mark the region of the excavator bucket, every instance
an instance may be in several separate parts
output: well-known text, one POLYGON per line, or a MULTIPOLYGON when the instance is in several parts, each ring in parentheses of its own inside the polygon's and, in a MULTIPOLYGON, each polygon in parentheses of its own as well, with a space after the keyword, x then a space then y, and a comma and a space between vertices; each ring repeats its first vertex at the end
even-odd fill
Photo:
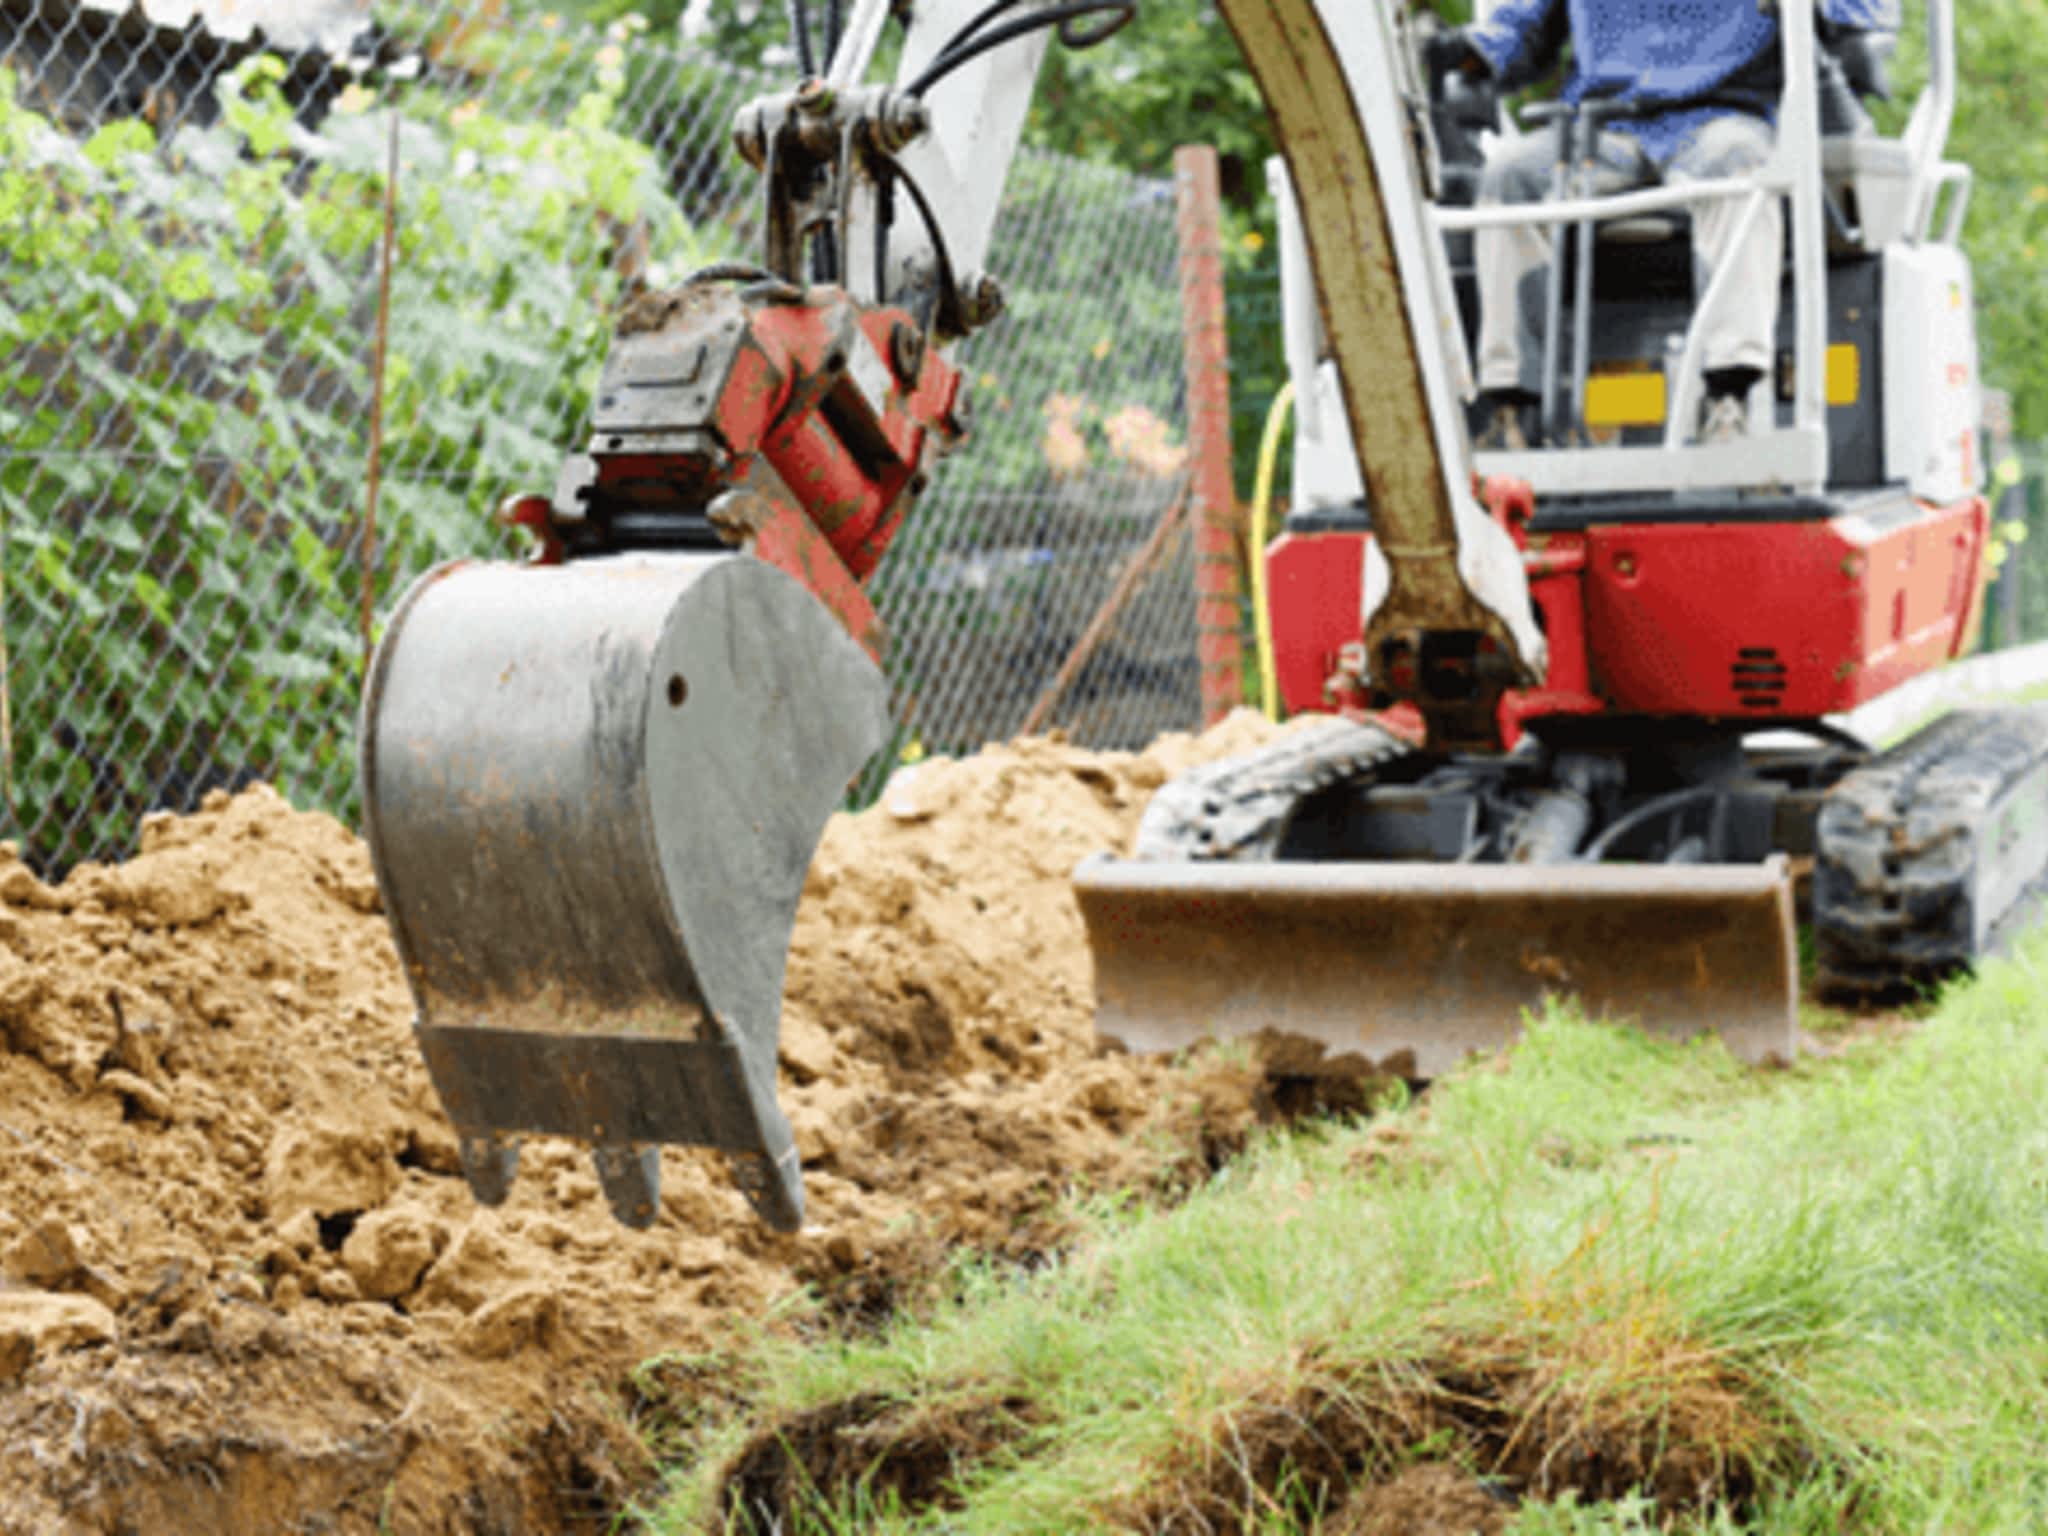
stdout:
POLYGON ((363 731, 364 819, 388 918, 418 1007, 416 1029, 433 1082, 459 1135, 465 1172, 480 1201, 497 1204, 508 1193, 520 1133, 566 1134, 594 1143, 599 1178, 620 1220, 645 1226, 659 1210, 657 1143, 701 1144, 730 1154, 735 1179, 767 1223, 794 1230, 803 1216, 799 1161, 775 1096, 778 1024, 786 953, 802 883, 823 824, 886 728, 882 674, 830 612, 791 576, 746 555, 612 557, 550 567, 457 563, 427 574, 403 598, 371 667, 363 731))
POLYGON ((1319 1044, 1330 1062, 1366 1060, 1380 1071, 1433 1079, 1473 1052, 1494 1050, 1516 1038, 1525 1012, 1551 994, 1575 996, 1591 1015, 1625 1018, 1658 1033, 1682 1038, 1713 1030, 1745 1060, 1791 1059, 1796 1024, 1797 978, 1792 879, 1782 855, 1757 865, 1572 866, 1089 860, 1075 874, 1075 887, 1094 958, 1098 1035, 1136 1052, 1174 1051, 1206 1039, 1271 1034, 1319 1044))

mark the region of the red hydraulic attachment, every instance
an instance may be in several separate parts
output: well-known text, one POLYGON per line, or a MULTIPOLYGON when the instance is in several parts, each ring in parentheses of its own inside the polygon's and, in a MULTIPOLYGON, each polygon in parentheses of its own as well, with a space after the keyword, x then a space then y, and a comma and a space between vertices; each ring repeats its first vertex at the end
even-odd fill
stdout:
POLYGON ((626 308, 598 390, 589 450, 567 462, 553 497, 517 497, 500 510, 501 520, 529 528, 539 541, 533 558, 546 562, 617 549, 736 545, 799 579, 873 656, 880 652, 880 625, 863 589, 928 479, 931 462, 965 432, 965 401, 959 372, 928 346, 924 329, 902 308, 861 306, 835 286, 797 287, 749 269, 714 268, 672 291, 642 296, 626 308))

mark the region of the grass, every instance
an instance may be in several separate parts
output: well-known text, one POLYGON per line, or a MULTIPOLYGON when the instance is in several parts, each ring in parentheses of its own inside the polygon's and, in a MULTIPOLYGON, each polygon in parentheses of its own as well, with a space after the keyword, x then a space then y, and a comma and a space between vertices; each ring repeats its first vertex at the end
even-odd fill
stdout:
MULTIPOLYGON (((2007 693, 1990 693, 1930 704, 1926 710, 1873 744, 1882 749, 1889 749, 1959 705, 1975 708, 2030 704, 2048 701, 2048 681, 2007 693)), ((1979 649, 1965 659, 1990 653, 1986 650, 1979 649)))
POLYGON ((1308 1532, 1361 1487, 1440 1461, 1522 1496, 1512 1529, 1545 1536, 1658 1529, 2000 1533, 2048 1528, 2048 937, 1947 994, 1918 1032, 1781 1072, 1746 1072, 1710 1041, 1683 1047, 1554 1012, 1503 1062, 1477 1067, 1370 1121, 1276 1133, 1172 1211, 1103 1203, 1086 1212, 1086 1239, 1055 1268, 1028 1276, 965 1265, 940 1310, 868 1339, 798 1342, 764 1333, 744 1364, 743 1405, 691 1438, 655 1531, 736 1530, 734 1469, 751 1468, 756 1505, 798 1511, 795 1529, 1008 1532, 1126 1528, 1308 1532))

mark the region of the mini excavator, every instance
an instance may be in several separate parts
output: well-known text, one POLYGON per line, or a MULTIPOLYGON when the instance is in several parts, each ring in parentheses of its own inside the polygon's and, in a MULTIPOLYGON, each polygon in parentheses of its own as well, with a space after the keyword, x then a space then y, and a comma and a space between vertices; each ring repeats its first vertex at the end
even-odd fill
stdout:
MULTIPOLYGON (((1268 559, 1281 683, 1289 708, 1321 718, 1159 790, 1131 857, 1090 860, 1074 881, 1096 961, 1100 1033, 1142 1051, 1261 1031, 1421 1078, 1512 1038, 1526 1009, 1554 991, 1682 1036, 1711 1029, 1749 1059, 1793 1051, 1801 905, 1828 985, 1877 992, 1945 973, 1996 943, 2048 861, 2048 717, 2026 708, 1959 712, 1880 752, 1829 722, 1968 646, 1987 568, 1970 272, 1956 245, 1969 173, 1941 158, 1956 87, 1951 0, 1929 3, 1930 82, 1902 138, 1822 132, 1823 65, 1810 7, 1781 6, 1785 83, 1775 156, 1753 177, 1503 209, 1471 206, 1480 131, 1503 128, 1499 107, 1431 66, 1426 26, 1383 0, 1219 0, 1277 130, 1287 358, 1301 404, 1292 512, 1268 559), (1779 368, 1751 393, 1746 443, 1689 442, 1701 320, 1720 295, 1693 291, 1685 209, 1708 196, 1790 208, 1779 368), (1521 218, 1557 232, 1544 354, 1551 446, 1474 457, 1467 430, 1472 229, 1521 218)), ((718 1147, 761 1218, 783 1230, 802 1222, 801 1168, 774 1090, 782 980, 799 892, 823 824, 887 728, 877 622, 863 587, 970 415, 948 348, 1002 311, 986 248, 1043 51, 1108 43, 1138 0, 922 0, 908 11, 892 83, 869 81, 890 0, 853 0, 793 89, 748 103, 733 133, 764 194, 761 261, 715 265, 623 309, 583 447, 551 490, 500 509, 536 536, 531 563, 456 562, 423 576, 397 604, 367 682, 361 747, 367 830, 429 1068, 481 1201, 507 1196, 522 1134, 582 1137, 621 1221, 655 1219, 661 1142, 718 1147)))

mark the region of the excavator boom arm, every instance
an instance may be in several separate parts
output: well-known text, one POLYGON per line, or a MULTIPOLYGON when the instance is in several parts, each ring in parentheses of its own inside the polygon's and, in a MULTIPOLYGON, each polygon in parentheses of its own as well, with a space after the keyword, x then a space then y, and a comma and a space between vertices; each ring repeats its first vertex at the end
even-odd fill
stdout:
MULTIPOLYGON (((1545 658, 1518 552, 1473 496, 1471 465, 1456 388, 1462 354, 1441 243, 1426 223, 1419 86, 1405 44, 1380 0, 1217 0, 1264 98, 1296 191, 1324 331, 1337 358, 1340 390, 1377 528, 1361 625, 1369 669, 1381 693, 1414 702, 1444 737, 1468 741, 1486 736, 1500 692, 1541 679, 1545 658)), ((886 278, 878 289, 871 271, 849 272, 855 291, 871 302, 905 304, 943 268, 962 291, 995 282, 983 265, 1005 173, 1016 152, 1047 33, 1040 30, 965 61, 919 96, 930 125, 894 157, 922 191, 932 219, 893 227, 886 278)), ((918 6, 907 31, 893 92, 910 94, 990 7, 954 0, 918 6)), ((848 171, 843 249, 866 250, 893 176, 854 161, 848 171)), ((862 0, 830 72, 835 90, 859 79, 886 0, 862 0)))

